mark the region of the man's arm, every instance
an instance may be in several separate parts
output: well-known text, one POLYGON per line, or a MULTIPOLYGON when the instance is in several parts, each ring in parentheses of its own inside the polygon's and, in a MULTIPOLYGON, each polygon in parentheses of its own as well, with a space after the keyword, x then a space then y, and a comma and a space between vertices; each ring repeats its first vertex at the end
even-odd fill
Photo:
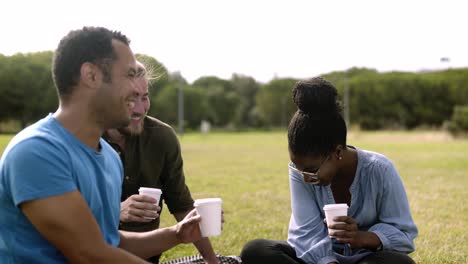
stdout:
POLYGON ((120 247, 129 251, 143 258, 148 258, 157 254, 159 254, 181 243, 190 243, 201 239, 201 235, 199 227, 199 223, 201 219, 197 214, 195 209, 187 214, 179 223, 174 226, 141 233, 133 232, 120 231, 121 239, 120 247))
MULTIPOLYGON (((167 126, 168 128, 160 131, 165 131, 164 135, 160 135, 164 138, 164 143, 167 149, 164 167, 165 167, 165 172, 163 172, 163 178, 162 180, 164 188, 163 193, 165 197, 164 199, 168 207, 172 211, 176 211, 176 209, 188 208, 189 204, 192 206, 193 202, 189 189, 185 183, 185 178, 183 170, 183 161, 181 153, 180 144, 175 132, 171 127, 167 126)), ((194 243, 194 244, 204 259, 206 263, 210 264, 215 263, 215 264, 219 263, 210 242, 208 238, 204 238, 194 243)), ((178 222, 185 217, 190 210, 188 210, 172 214, 178 222)))
POLYGON ((86 202, 79 191, 73 191, 63 194, 25 202, 19 205, 22 211, 44 238, 62 252, 62 253, 70 263, 148 263, 143 260, 119 248, 107 244, 102 235, 98 225, 95 220, 86 202))
MULTIPOLYGON (((213 248, 208 238, 202 238, 202 239, 194 243, 195 246, 207 264, 218 263, 219 263, 213 248)), ((185 211, 187 212, 175 213, 174 212, 174 216, 177 221, 179 222, 191 211, 185 211)))

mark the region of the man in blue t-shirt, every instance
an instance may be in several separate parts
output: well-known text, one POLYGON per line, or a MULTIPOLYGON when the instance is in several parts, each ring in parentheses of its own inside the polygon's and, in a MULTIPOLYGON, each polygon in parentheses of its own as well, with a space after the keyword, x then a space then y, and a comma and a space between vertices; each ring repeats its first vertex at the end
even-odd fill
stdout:
POLYGON ((24 130, 14 137, 5 150, 0 161, 0 248, 0 263, 146 263, 143 259, 162 252, 178 244, 197 241, 201 238, 198 225, 200 218, 195 211, 190 212, 185 219, 174 226, 143 233, 118 231, 123 170, 119 157, 101 137, 105 130, 125 126, 130 123, 132 111, 138 92, 134 84, 137 70, 135 57, 129 46, 129 40, 121 33, 102 28, 86 27, 80 30, 72 31, 61 40, 54 55, 52 71, 60 102, 58 110, 24 130))

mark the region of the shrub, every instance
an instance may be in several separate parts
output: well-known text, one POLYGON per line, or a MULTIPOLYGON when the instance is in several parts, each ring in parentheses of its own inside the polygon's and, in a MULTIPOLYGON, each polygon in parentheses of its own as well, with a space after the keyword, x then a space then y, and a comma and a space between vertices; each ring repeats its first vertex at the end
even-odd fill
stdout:
POLYGON ((468 136, 468 105, 464 105, 466 106, 455 106, 451 119, 448 123, 448 129, 451 134, 455 136, 468 136))

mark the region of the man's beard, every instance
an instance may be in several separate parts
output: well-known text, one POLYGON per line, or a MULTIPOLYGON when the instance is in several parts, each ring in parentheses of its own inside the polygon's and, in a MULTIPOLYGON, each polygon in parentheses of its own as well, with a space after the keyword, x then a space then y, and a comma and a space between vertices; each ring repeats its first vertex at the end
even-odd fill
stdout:
POLYGON ((144 121, 144 117, 143 116, 140 122, 139 122, 137 126, 132 125, 134 124, 127 125, 129 126, 119 128, 118 130, 121 134, 129 136, 132 136, 141 134, 143 130, 144 121))

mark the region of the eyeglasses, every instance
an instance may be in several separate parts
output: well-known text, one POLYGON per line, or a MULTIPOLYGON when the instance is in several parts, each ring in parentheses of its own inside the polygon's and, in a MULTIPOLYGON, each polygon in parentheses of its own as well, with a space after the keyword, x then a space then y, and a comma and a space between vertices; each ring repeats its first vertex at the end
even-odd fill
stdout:
POLYGON ((330 159, 331 155, 330 155, 321 162, 316 172, 315 173, 298 170, 298 169, 290 165, 289 166, 291 169, 302 174, 304 182, 308 182, 314 184, 320 183, 319 182, 319 172, 324 163, 330 159))

